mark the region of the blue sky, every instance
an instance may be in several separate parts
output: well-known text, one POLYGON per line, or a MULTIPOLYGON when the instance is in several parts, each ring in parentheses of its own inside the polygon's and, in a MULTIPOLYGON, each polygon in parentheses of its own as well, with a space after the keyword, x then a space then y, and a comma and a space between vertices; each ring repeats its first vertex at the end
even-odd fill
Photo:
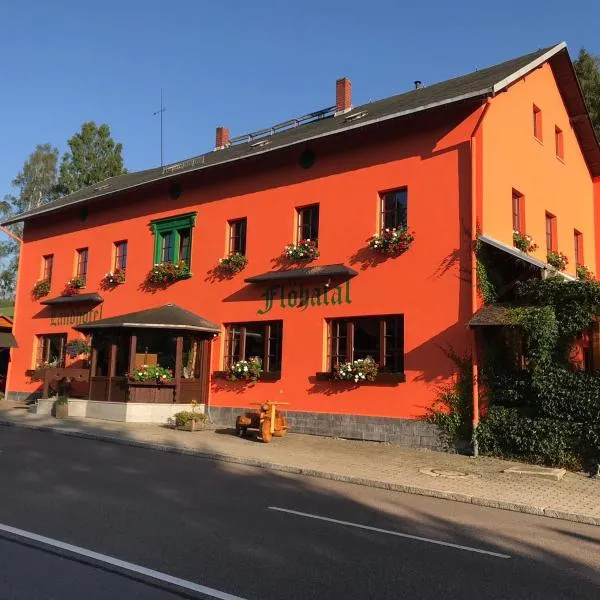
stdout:
POLYGON ((165 91, 164 162, 172 162, 213 149, 215 126, 229 126, 233 137, 334 104, 335 79, 344 75, 352 79, 354 105, 409 90, 417 78, 427 84, 472 71, 565 40, 573 57, 582 46, 600 55, 600 1, 508 0, 497 2, 432 0, 417 2, 378 0, 333 2, 306 0, 297 3, 271 0, 96 0, 35 0, 23 2, 3 1, 0 7, 0 32, 2 88, 0 95, 0 125, 2 148, 0 164, 0 194, 11 192, 10 182, 37 144, 48 142, 65 152, 67 139, 87 120, 109 124, 114 138, 124 144, 125 164, 132 171, 160 164, 159 121, 152 113, 159 108, 161 86, 165 91))

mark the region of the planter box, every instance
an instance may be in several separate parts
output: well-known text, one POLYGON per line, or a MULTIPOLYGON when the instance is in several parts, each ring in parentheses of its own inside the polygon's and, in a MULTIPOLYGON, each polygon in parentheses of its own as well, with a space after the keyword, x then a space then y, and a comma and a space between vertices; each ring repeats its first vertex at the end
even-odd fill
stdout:
POLYGON ((175 384, 171 383, 167 384, 163 384, 136 382, 129 382, 128 387, 129 388, 128 397, 128 402, 145 403, 151 403, 168 404, 174 402, 174 396, 175 384))
POLYGON ((55 417, 59 419, 64 419, 68 417, 69 416, 68 403, 59 403, 55 402, 54 407, 55 413, 55 417))
POLYGON ((190 431, 190 432, 203 430, 206 429, 206 423, 203 421, 194 421, 192 420, 182 426, 178 426, 177 429, 183 431, 190 431))

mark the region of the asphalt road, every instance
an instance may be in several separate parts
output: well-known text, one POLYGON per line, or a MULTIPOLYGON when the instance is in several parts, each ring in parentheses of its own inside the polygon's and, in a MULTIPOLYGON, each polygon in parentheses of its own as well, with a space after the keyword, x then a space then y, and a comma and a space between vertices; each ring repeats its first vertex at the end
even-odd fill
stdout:
MULTIPOLYGON (((600 528, 464 504, 272 472, 254 468, 45 433, 0 427, 0 527, 12 527, 104 554, 108 560, 120 559, 211 588, 214 594, 189 594, 200 598, 236 596, 250 600, 325 598, 455 599, 473 597, 489 599, 595 599, 600 598, 600 528)), ((86 587, 106 586, 105 598, 136 598, 144 584, 131 580, 126 569, 113 576, 110 566, 72 562, 72 558, 56 557, 52 547, 40 544, 44 551, 15 544, 15 536, 0 533, 0 598, 71 598, 44 594, 43 581, 67 576, 78 584, 80 598, 93 599, 86 587), (28 594, 27 584, 39 595, 28 594)), ((158 588, 148 588, 144 598, 160 597, 158 588)))

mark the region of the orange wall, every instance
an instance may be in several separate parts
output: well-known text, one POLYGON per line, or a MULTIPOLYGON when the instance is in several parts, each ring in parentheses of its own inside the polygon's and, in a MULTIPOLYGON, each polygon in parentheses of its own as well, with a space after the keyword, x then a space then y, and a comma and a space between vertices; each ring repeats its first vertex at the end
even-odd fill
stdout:
MULTIPOLYGON (((290 402, 293 410, 409 417, 420 416, 436 395, 438 385, 449 380, 454 367, 441 348, 451 346, 460 353, 467 349, 470 294, 468 275, 470 240, 470 190, 469 137, 477 119, 472 108, 444 112, 444 122, 431 115, 344 136, 343 143, 331 140, 313 144, 318 160, 309 171, 298 167, 299 148, 180 180, 184 192, 176 202, 168 197, 168 184, 92 204, 86 222, 77 219, 79 212, 31 222, 25 228, 15 332, 20 347, 14 351, 9 386, 11 391, 33 391, 39 386, 24 375, 32 365, 34 334, 68 331, 65 327, 49 327, 49 311, 30 298, 30 292, 40 273, 42 254, 55 253, 51 296, 59 295, 66 280, 73 275, 75 248, 89 246, 88 291, 97 291, 98 282, 110 267, 112 242, 125 238, 129 240, 127 282, 113 291, 104 292, 103 318, 174 302, 217 323, 283 319, 283 354, 282 379, 277 382, 261 382, 239 394, 241 385, 214 379, 209 402, 217 406, 243 406, 255 400, 278 399, 290 402), (260 297, 265 288, 244 283, 243 278, 273 269, 278 256, 294 236, 294 207, 320 202, 320 258, 312 264, 345 263, 360 272, 351 282, 352 305, 309 307, 306 311, 275 307, 261 318, 256 312, 265 304, 260 297), (405 314, 405 369, 408 382, 394 386, 371 385, 349 390, 345 384, 315 381, 315 373, 325 368, 325 318, 382 314, 405 314), (198 211, 192 250, 192 278, 155 293, 141 292, 140 285, 153 262, 153 237, 148 226, 149 220, 191 211, 198 211), (404 186, 409 188, 409 225, 416 231, 416 240, 407 254, 372 265, 365 243, 378 227, 379 192, 404 186), (220 257, 226 254, 226 220, 245 216, 248 220, 247 269, 230 280, 219 280, 211 275, 220 257)), ((214 340, 212 370, 222 370, 222 335, 214 340)))
POLYGON ((595 243, 593 183, 573 130, 550 66, 546 64, 511 86, 508 91, 493 98, 483 124, 483 213, 481 218, 482 232, 500 241, 512 246, 512 188, 525 195, 525 232, 532 235, 539 248, 533 255, 540 260, 546 261, 545 211, 557 216, 558 250, 567 255, 569 261, 567 272, 575 276, 574 228, 584 234, 584 261, 593 272, 597 273, 595 243), (543 141, 539 142, 533 135, 533 104, 542 110, 543 141), (562 130, 564 139, 564 162, 556 157, 554 134, 556 125, 562 130))

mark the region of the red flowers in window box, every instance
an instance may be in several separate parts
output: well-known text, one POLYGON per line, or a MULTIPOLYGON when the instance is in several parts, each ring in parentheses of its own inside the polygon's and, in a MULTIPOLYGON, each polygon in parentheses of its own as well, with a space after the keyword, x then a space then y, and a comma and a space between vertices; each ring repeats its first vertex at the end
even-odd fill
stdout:
POLYGON ((547 262, 553 267, 563 272, 568 263, 568 257, 561 252, 552 250, 547 252, 547 262))
POLYGON ((319 257, 320 253, 316 241, 308 239, 300 241, 296 244, 287 245, 284 250, 284 254, 289 260, 298 261, 311 261, 319 257))
POLYGON ((50 281, 46 280, 37 281, 32 290, 32 295, 34 299, 38 299, 48 295, 50 291, 51 285, 50 281))
POLYGON ((393 256, 397 256, 402 254, 408 250, 415 238, 415 231, 409 231, 407 227, 398 227, 394 228, 386 228, 379 233, 375 233, 368 243, 369 247, 373 250, 380 253, 393 256))
POLYGON ((68 280, 63 291, 63 296, 71 296, 79 294, 79 290, 84 288, 86 284, 86 279, 81 276, 76 276, 68 280))
POLYGON ((191 277, 191 273, 189 267, 185 261, 181 261, 175 264, 171 262, 155 264, 146 277, 146 283, 150 285, 160 286, 169 284, 179 280, 191 277))

